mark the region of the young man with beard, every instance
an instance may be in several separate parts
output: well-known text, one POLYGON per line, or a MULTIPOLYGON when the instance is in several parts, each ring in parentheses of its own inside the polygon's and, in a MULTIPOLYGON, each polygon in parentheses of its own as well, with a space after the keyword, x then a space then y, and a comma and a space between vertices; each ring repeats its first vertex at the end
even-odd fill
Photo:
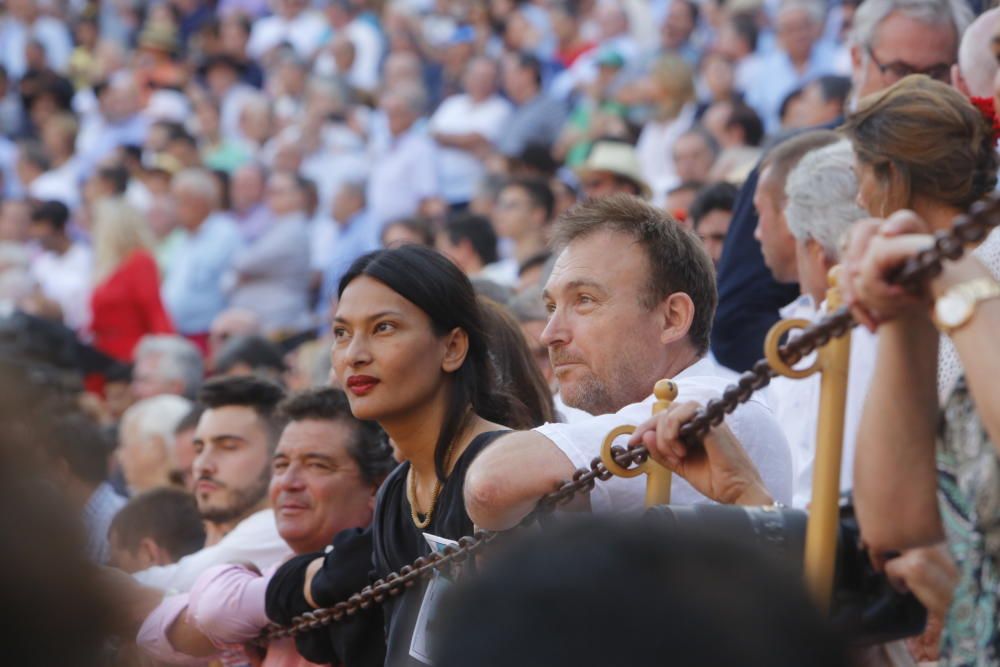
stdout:
MULTIPOLYGON (((366 586, 371 565, 371 537, 363 528, 370 523, 378 486, 395 465, 391 448, 376 425, 355 420, 343 391, 322 387, 293 395, 280 405, 279 412, 288 421, 271 460, 272 473, 269 494, 278 533, 296 555, 310 554, 295 560, 304 568, 324 552, 338 558, 337 590, 354 591, 366 586)), ((287 567, 275 576, 276 565, 260 573, 242 564, 223 564, 205 570, 188 593, 166 597, 145 621, 137 638, 141 647, 156 658, 174 664, 201 664, 193 658, 217 655, 224 646, 247 643, 261 632, 278 606, 284 609, 288 589, 302 591, 301 573, 289 577, 287 567)), ((356 617, 351 623, 311 634, 307 644, 298 644, 312 660, 353 665, 382 665, 384 658, 382 611, 376 607, 356 617)), ((290 639, 269 643, 262 664, 301 667, 314 664, 300 655, 290 639)))
POLYGON ((194 491, 200 513, 206 524, 206 547, 170 565, 149 568, 133 575, 139 582, 147 586, 173 592, 188 590, 200 574, 211 566, 233 562, 248 562, 263 570, 290 555, 289 547, 276 530, 274 512, 270 507, 267 492, 271 474, 271 461, 284 421, 275 410, 284 396, 283 390, 274 383, 251 377, 231 377, 209 381, 202 388, 198 399, 206 408, 195 431, 194 446, 197 454, 193 465, 194 491))

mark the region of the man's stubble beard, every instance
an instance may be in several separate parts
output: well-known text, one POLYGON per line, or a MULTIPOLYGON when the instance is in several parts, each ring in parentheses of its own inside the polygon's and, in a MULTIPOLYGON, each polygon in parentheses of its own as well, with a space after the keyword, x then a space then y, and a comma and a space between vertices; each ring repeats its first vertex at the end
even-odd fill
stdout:
POLYGON ((630 404, 641 401, 652 393, 653 386, 642 386, 642 380, 636 380, 643 376, 637 371, 647 365, 641 360, 636 360, 634 355, 624 354, 613 366, 609 377, 604 382, 589 368, 586 376, 574 384, 574 390, 568 392, 563 388, 560 395, 567 406, 582 410, 592 415, 598 415, 615 413, 630 404))
POLYGON ((203 509, 199 508, 202 519, 214 523, 226 523, 243 518, 246 513, 257 505, 267 494, 270 481, 270 468, 266 467, 251 486, 236 490, 231 490, 228 496, 228 505, 221 507, 211 507, 203 509))

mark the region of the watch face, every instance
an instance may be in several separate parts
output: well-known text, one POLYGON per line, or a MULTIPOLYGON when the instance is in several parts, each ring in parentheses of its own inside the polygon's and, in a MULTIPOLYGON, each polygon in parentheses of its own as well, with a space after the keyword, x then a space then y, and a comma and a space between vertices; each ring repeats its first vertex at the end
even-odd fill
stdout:
POLYGON ((968 300, 953 294, 949 294, 938 299, 935 305, 935 314, 938 320, 944 325, 950 327, 955 327, 961 325, 968 317, 972 309, 972 305, 968 300))

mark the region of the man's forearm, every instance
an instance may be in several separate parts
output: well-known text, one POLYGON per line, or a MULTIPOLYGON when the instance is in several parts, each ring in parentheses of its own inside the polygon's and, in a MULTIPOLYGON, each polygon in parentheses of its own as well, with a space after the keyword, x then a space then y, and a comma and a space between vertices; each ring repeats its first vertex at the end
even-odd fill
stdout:
POLYGON ((529 431, 513 433, 500 439, 481 453, 467 472, 465 483, 466 511, 478 527, 493 530, 504 530, 512 527, 532 511, 541 497, 555 489, 560 482, 573 476, 574 467, 568 457, 551 441, 537 432, 529 431))

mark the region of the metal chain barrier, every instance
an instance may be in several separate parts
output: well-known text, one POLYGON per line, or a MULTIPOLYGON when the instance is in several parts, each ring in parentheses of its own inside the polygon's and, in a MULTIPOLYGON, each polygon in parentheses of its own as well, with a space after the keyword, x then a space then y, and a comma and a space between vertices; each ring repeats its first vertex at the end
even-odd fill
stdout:
MULTIPOLYGON (((349 618, 358 612, 402 592, 433 572, 467 560, 501 534, 493 531, 478 531, 474 535, 460 538, 458 547, 448 546, 442 554, 433 553, 377 581, 351 597, 329 608, 320 609, 298 616, 289 627, 272 625, 265 629, 260 638, 262 642, 292 636, 349 618)), ((973 206, 968 214, 957 216, 950 230, 936 232, 933 244, 907 261, 891 279, 892 283, 915 289, 941 272, 944 260, 955 260, 962 256, 967 245, 982 241, 993 227, 1000 225, 1000 197, 992 195, 973 206)), ((706 434, 758 390, 766 386, 776 374, 767 361, 761 358, 718 398, 710 401, 680 429, 681 438, 689 445, 697 445, 706 434)), ((820 321, 803 329, 800 335, 781 346, 778 354, 790 367, 832 339, 843 335, 856 324, 848 309, 841 307, 820 321)), ((579 468, 570 480, 540 499, 534 511, 522 521, 521 525, 532 523, 539 515, 550 513, 579 495, 591 492, 597 480, 606 481, 613 476, 597 456, 591 461, 589 469, 579 468)), ((624 468, 644 462, 650 455, 643 444, 626 448, 613 446, 614 460, 624 468)))

